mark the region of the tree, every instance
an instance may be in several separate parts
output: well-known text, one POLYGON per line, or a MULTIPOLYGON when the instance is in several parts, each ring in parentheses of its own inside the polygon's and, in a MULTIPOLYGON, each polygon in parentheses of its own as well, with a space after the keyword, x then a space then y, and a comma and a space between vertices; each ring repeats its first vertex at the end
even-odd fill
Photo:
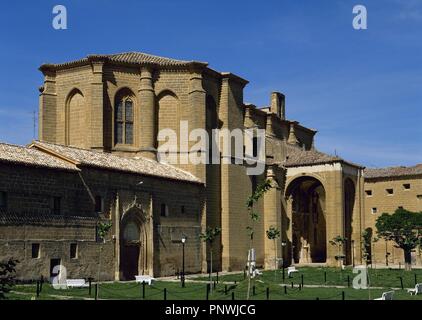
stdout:
POLYGON ((207 228, 204 233, 201 233, 199 237, 203 242, 208 243, 209 243, 210 249, 210 266, 209 277, 209 281, 212 282, 212 276, 213 248, 213 243, 217 236, 221 233, 221 229, 218 227, 210 228, 212 227, 207 227, 207 228))
MULTIPOLYGON (((99 222, 97 228, 98 237, 101 241, 100 245, 98 269, 98 283, 100 282, 101 262, 101 258, 103 249, 103 245, 104 245, 106 241, 106 237, 112 226, 111 220, 107 222, 99 222)), ((97 294, 96 298, 98 299, 99 293, 99 289, 97 286, 97 294)))
MULTIPOLYGON (((257 186, 256 189, 248 199, 247 198, 246 204, 250 219, 250 223, 247 227, 248 233, 250 238, 250 242, 248 254, 248 262, 250 263, 249 259, 252 249, 253 245, 254 229, 255 224, 259 219, 259 213, 254 210, 254 206, 263 196, 266 192, 272 188, 271 181, 267 179, 257 186)), ((252 273, 248 271, 248 283, 247 298, 249 301, 251 284, 252 273)), ((249 266, 250 271, 251 266, 249 266)))
POLYGON ((373 231, 372 233, 372 228, 366 228, 362 233, 362 243, 363 241, 362 250, 362 255, 365 262, 366 266, 371 262, 371 253, 372 249, 371 248, 372 237, 373 231))
POLYGON ((372 228, 366 228, 362 233, 362 256, 367 266, 370 264, 372 269, 372 264, 376 262, 375 256, 375 252, 374 247, 375 243, 379 241, 379 237, 373 237, 373 232, 372 228))
POLYGON ((328 242, 332 245, 335 246, 337 246, 338 250, 338 254, 335 257, 336 260, 339 261, 340 267, 344 266, 343 265, 343 261, 345 258, 345 256, 343 252, 343 246, 345 242, 346 244, 347 238, 338 235, 328 242))
POLYGON ((392 214, 384 213, 376 220, 376 226, 378 235, 386 240, 395 242, 395 246, 403 250, 406 269, 407 271, 411 270, 411 251, 422 244, 422 212, 413 212, 400 208, 392 214))
POLYGON ((276 276, 278 267, 277 260, 277 238, 279 238, 281 234, 280 230, 279 230, 275 227, 271 226, 266 232, 267 236, 267 238, 274 241, 275 254, 274 258, 275 264, 275 278, 276 276))
POLYGON ((0 300, 2 299, 6 299, 6 295, 5 294, 11 291, 11 289, 15 283, 16 266, 19 262, 18 260, 14 259, 8 259, 10 260, 0 262, 0 300))

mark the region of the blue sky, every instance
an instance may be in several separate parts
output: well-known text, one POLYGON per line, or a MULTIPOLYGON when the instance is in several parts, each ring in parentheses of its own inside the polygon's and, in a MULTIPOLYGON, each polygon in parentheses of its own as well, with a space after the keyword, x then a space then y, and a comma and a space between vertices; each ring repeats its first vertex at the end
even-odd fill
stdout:
POLYGON ((319 131, 316 146, 321 150, 370 167, 417 164, 422 162, 422 0, 398 0, 338 1, 334 0, 260 1, 199 1, 164 0, 154 1, 98 1, 29 1, 18 0, 2 5, 0 12, 0 64, 2 75, 0 79, 0 140, 24 145, 33 139, 33 111, 38 109, 38 88, 42 83, 42 76, 38 69, 43 62, 61 62, 95 53, 113 53, 127 51, 139 51, 181 59, 206 61, 216 70, 233 72, 249 80, 250 84, 245 88, 245 101, 261 106, 268 105, 270 91, 281 91, 287 95, 287 116, 319 131), (352 28, 352 9, 355 4, 364 4, 368 11, 368 30, 358 32, 352 28), (52 7, 58 4, 66 5, 68 12, 68 29, 59 31, 52 28, 52 7))

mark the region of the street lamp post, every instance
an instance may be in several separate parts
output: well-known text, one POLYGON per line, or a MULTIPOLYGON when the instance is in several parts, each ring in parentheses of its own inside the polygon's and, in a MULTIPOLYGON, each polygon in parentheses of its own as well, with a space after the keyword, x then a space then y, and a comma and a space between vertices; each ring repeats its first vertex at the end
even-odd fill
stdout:
POLYGON ((354 269, 355 265, 355 241, 353 240, 351 240, 352 248, 352 266, 354 269))
POLYGON ((182 286, 184 289, 185 285, 185 248, 186 236, 183 236, 181 240, 182 244, 182 273, 181 280, 182 286))
POLYGON ((284 282, 285 279, 285 271, 284 258, 285 248, 287 244, 286 240, 281 242, 282 250, 282 260, 281 258, 282 266, 282 278, 284 282))

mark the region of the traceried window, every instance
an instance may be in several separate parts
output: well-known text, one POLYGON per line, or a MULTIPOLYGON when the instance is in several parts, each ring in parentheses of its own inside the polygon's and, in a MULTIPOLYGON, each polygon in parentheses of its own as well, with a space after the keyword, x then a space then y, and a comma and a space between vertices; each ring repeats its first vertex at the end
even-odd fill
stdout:
POLYGON ((134 111, 133 104, 133 100, 128 96, 118 99, 117 98, 115 109, 115 144, 124 144, 129 145, 133 144, 133 115, 134 111))

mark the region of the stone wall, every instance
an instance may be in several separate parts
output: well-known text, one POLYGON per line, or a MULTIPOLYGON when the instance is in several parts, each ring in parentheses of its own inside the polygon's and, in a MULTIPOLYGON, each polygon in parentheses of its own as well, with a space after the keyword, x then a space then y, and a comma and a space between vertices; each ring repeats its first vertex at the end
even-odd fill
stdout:
POLYGON ((199 237, 204 202, 202 185, 145 176, 84 167, 81 173, 50 170, 13 164, 0 164, 0 191, 7 193, 7 208, 1 209, 0 230, 1 238, 0 261, 12 257, 19 260, 18 275, 19 279, 34 279, 41 275, 49 277, 51 259, 61 259, 62 264, 67 268, 68 276, 82 278, 97 277, 100 245, 96 238, 96 226, 99 218, 112 220, 113 228, 108 237, 102 253, 102 280, 118 279, 120 274, 119 265, 119 241, 121 234, 119 223, 126 210, 135 204, 150 216, 151 240, 152 247, 148 254, 152 260, 150 268, 144 271, 156 276, 173 275, 180 267, 180 234, 185 234, 188 238, 186 249, 186 271, 192 273, 200 271, 202 266, 201 256, 202 252, 199 237), (103 210, 100 214, 94 211, 95 206, 88 192, 95 196, 101 196, 103 200, 103 210), (61 197, 61 212, 55 216, 51 209, 52 197, 61 197), (32 243, 40 245, 40 257, 31 258, 32 243), (77 244, 78 258, 70 259, 70 244, 77 244), (161 217, 160 212, 162 202, 168 205, 169 211, 168 217, 161 217), (115 203, 118 197, 120 204, 115 203))
MULTIPOLYGON (((365 180, 364 188, 365 212, 365 228, 372 228, 374 237, 377 237, 375 224, 378 217, 384 213, 392 214, 400 207, 413 212, 422 212, 422 177, 418 176, 409 176, 407 177, 373 178, 365 180), (393 189, 393 194, 388 194, 387 189, 393 189), (408 190, 403 185, 410 185, 408 190), (376 208, 376 212, 372 211, 376 208), (370 191, 372 194, 368 194, 370 191)), ((372 244, 373 259, 376 263, 386 265, 386 253, 390 253, 388 256, 388 262, 392 264, 404 263, 404 255, 403 250, 396 248, 392 242, 387 242, 382 239, 372 244)), ((415 263, 422 264, 422 258, 420 250, 416 250, 413 254, 415 263)))

